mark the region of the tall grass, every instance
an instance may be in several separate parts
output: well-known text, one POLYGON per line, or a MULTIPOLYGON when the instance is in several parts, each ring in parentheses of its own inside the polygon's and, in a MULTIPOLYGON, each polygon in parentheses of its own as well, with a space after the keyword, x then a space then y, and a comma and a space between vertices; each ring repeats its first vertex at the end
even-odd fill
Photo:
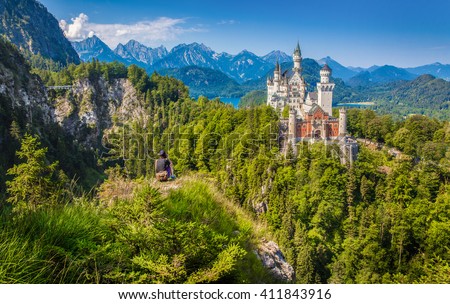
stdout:
POLYGON ((35 212, 12 218, 9 209, 2 210, 2 229, 0 233, 0 283, 74 283, 97 282, 98 276, 95 260, 97 252, 101 251, 101 246, 106 245, 106 240, 111 237, 111 233, 106 226, 101 223, 100 217, 95 208, 89 208, 73 205, 68 205, 49 209, 42 209, 35 212))
POLYGON ((52 267, 49 261, 42 259, 43 254, 42 248, 24 239, 15 233, 10 231, 0 231, 0 284, 11 283, 46 283, 48 275, 51 271, 52 267))
POLYGON ((166 210, 170 217, 187 222, 197 222, 208 226, 216 232, 231 236, 240 228, 237 223, 214 199, 207 185, 201 182, 193 182, 178 190, 170 193, 165 203, 166 210))

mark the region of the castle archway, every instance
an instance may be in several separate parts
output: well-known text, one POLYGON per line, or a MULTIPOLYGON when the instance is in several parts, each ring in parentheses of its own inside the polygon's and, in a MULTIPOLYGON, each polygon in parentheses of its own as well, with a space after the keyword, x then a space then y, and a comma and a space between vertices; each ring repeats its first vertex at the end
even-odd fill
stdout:
POLYGON ((321 130, 315 130, 314 133, 314 138, 317 139, 321 139, 321 130))

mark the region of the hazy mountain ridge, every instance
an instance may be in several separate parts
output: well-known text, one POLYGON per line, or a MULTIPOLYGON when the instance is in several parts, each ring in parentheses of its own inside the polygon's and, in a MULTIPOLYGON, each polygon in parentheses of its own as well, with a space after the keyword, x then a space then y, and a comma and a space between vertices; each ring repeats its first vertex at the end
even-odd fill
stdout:
POLYGON ((445 80, 450 81, 450 64, 442 64, 438 62, 435 63, 411 68, 408 68, 404 69, 411 73, 419 75, 425 74, 429 74, 439 78, 441 78, 445 80))
POLYGON ((377 68, 372 71, 367 70, 359 73, 348 80, 347 82, 350 86, 355 87, 361 86, 365 87, 370 86, 374 84, 381 83, 386 83, 401 80, 412 80, 418 76, 410 73, 404 69, 399 68, 392 66, 386 65, 381 67, 377 68))

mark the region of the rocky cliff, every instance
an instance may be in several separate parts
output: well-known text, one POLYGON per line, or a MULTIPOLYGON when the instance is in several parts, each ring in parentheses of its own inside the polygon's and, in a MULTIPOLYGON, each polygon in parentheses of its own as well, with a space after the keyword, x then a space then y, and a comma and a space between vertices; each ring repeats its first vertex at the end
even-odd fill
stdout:
POLYGON ((6 132, 14 119, 21 126, 25 128, 28 125, 45 125, 53 121, 54 117, 51 104, 47 100, 45 88, 40 80, 37 76, 30 74, 29 67, 24 58, 20 55, 15 47, 8 43, 0 39, 0 91, 1 109, 0 114, 2 118, 0 122, 3 132, 0 136, 7 136, 6 132))
POLYGON ((148 120, 148 115, 146 115, 142 98, 138 98, 137 92, 129 80, 125 79, 115 79, 110 81, 100 78, 93 81, 86 79, 76 81, 71 88, 62 94, 58 94, 52 98, 55 111, 55 120, 64 130, 64 131, 72 136, 85 146, 90 148, 97 147, 101 144, 101 137, 105 130, 112 127, 114 117, 119 121, 128 121, 139 118, 145 121, 148 120))

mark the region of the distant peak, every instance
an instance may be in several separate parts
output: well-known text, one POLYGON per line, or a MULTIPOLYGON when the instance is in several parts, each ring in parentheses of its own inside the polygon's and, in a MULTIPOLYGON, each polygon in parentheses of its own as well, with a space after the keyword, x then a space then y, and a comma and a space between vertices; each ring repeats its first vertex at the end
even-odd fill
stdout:
POLYGON ((195 47, 208 48, 207 46, 202 43, 194 42, 188 45, 189 46, 195 47))
POLYGON ((93 45, 95 44, 106 45, 98 36, 94 35, 93 36, 85 39, 85 40, 79 42, 82 43, 87 43, 93 45))
POLYGON ((94 35, 91 36, 86 39, 87 40, 101 40, 98 36, 94 35))
POLYGON ((246 49, 242 50, 238 55, 242 55, 247 54, 254 55, 254 54, 246 49))

